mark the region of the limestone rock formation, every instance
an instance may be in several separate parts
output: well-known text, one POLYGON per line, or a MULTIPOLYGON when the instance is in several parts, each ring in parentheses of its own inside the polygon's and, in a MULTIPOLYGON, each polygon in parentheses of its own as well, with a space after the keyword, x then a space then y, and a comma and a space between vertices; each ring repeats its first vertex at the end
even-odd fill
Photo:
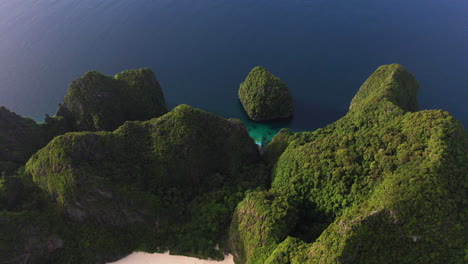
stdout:
POLYGON ((167 109, 161 88, 152 71, 147 68, 142 69, 125 71, 112 78, 95 71, 85 73, 82 77, 75 80, 69 85, 68 92, 64 99, 64 101, 59 107, 56 114, 57 118, 63 117, 65 123, 68 127, 68 131, 110 131, 115 129, 126 121, 131 120, 147 120, 161 115, 167 112, 167 109))
POLYGON ((245 81, 241 84, 238 92, 239 98, 245 110, 250 118, 255 121, 261 121, 286 118, 291 117, 294 110, 292 97, 289 89, 285 83, 262 67, 257 66, 250 72, 245 81))

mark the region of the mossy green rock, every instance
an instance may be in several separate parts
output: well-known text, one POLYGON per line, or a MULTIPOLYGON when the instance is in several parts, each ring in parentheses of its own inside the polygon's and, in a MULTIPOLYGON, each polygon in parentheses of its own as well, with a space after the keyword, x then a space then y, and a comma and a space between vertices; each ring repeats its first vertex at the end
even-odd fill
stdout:
POLYGON ((158 117, 164 114, 168 111, 167 108, 162 90, 152 70, 148 68, 141 69, 124 71, 116 75, 115 79, 125 83, 122 93, 124 98, 125 116, 126 120, 148 120, 152 118, 158 117))
POLYGON ((126 121, 131 120, 146 120, 160 116, 168 111, 167 109, 161 88, 152 71, 147 68, 142 69, 125 71, 112 78, 95 71, 85 73, 82 77, 75 80, 69 85, 68 92, 63 102, 57 110, 56 117, 63 117, 69 131, 109 131, 115 129, 126 121))
POLYGON ((240 86, 239 93, 238 91, 239 98, 245 110, 250 118, 255 121, 260 121, 278 119, 287 118, 292 116, 294 109, 293 104, 293 100, 288 87, 285 83, 262 67, 258 66, 251 71, 244 82, 240 86))
POLYGON ((417 95, 419 88, 418 82, 411 73, 398 64, 392 64, 390 65, 385 65, 380 67, 366 80, 352 100, 350 106, 350 110, 360 111, 366 108, 379 106, 382 102, 387 101, 399 107, 404 110, 413 112, 418 110, 417 95))
POLYGON ((468 216, 466 190, 468 183, 468 137, 466 131, 456 119, 448 113, 440 110, 426 110, 417 112, 416 94, 418 87, 415 78, 399 64, 380 66, 363 85, 353 100, 349 114, 336 122, 315 132, 289 133, 285 131, 273 140, 272 154, 266 153, 272 166, 272 186, 268 193, 251 194, 237 207, 231 226, 231 247, 237 263, 249 264, 258 263, 294 264, 313 263, 464 263, 466 244, 466 220, 468 216), (265 202, 265 197, 274 197, 273 201, 282 201, 281 203, 265 202), (282 221, 285 217, 290 220, 287 225, 282 221))

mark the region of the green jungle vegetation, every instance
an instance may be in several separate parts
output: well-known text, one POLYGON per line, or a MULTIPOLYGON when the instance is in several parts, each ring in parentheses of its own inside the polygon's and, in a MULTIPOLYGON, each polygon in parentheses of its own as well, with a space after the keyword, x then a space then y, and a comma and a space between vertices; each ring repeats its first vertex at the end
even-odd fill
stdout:
MULTIPOLYGON (((116 116, 99 106, 83 108, 87 103, 104 103, 94 98, 81 102, 80 95, 69 90, 67 107, 73 115, 61 115, 61 110, 42 125, 0 107, 0 263, 103 263, 118 259, 133 251, 160 252, 169 250, 173 253, 205 258, 222 259, 225 252, 233 253, 236 264, 369 263, 465 263, 468 258, 466 239, 468 168, 468 135, 461 123, 443 110, 418 110, 417 102, 418 84, 413 75, 397 64, 380 66, 361 87, 352 101, 347 115, 332 124, 312 132, 294 133, 285 128, 277 134, 262 155, 242 123, 236 119, 225 119, 186 105, 181 105, 167 113, 153 111, 145 121, 144 106, 134 111, 122 110, 124 105, 134 105, 141 95, 136 91, 127 102, 121 98, 116 116), (121 117, 142 121, 129 121, 118 124, 121 117)), ((148 109, 154 109, 151 102, 164 103, 160 87, 153 82, 143 82, 138 69, 112 78, 93 72, 84 75, 84 80, 100 80, 97 86, 72 83, 71 87, 85 87, 95 94, 112 94, 100 86, 126 79, 114 94, 123 93, 123 86, 156 90, 154 99, 148 98, 148 109)))
POLYGON ((288 118, 292 116, 294 110, 292 97, 288 87, 285 83, 262 67, 258 66, 251 70, 244 82, 241 83, 238 93, 241 102, 246 112, 250 118, 255 121, 261 121, 288 118))

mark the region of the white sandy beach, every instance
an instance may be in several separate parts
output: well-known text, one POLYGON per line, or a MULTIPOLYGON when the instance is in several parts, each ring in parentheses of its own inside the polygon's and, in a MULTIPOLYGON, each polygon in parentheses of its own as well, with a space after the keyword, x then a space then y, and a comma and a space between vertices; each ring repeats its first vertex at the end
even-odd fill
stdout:
POLYGON ((141 252, 134 252, 126 257, 115 262, 109 263, 107 264, 234 264, 233 257, 232 255, 227 255, 223 261, 206 260, 183 256, 171 255, 167 252, 163 254, 159 253, 153 253, 153 254, 141 252))

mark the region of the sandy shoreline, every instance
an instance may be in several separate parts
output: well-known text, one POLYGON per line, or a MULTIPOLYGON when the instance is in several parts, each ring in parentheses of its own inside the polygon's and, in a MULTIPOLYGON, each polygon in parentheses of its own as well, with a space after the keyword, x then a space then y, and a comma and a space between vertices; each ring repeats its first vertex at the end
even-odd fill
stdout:
POLYGON ((191 257, 182 256, 174 255, 169 255, 169 252, 163 253, 153 253, 135 252, 115 262, 109 263, 107 264, 234 264, 233 257, 232 255, 227 255, 223 261, 207 260, 199 259, 191 257))

